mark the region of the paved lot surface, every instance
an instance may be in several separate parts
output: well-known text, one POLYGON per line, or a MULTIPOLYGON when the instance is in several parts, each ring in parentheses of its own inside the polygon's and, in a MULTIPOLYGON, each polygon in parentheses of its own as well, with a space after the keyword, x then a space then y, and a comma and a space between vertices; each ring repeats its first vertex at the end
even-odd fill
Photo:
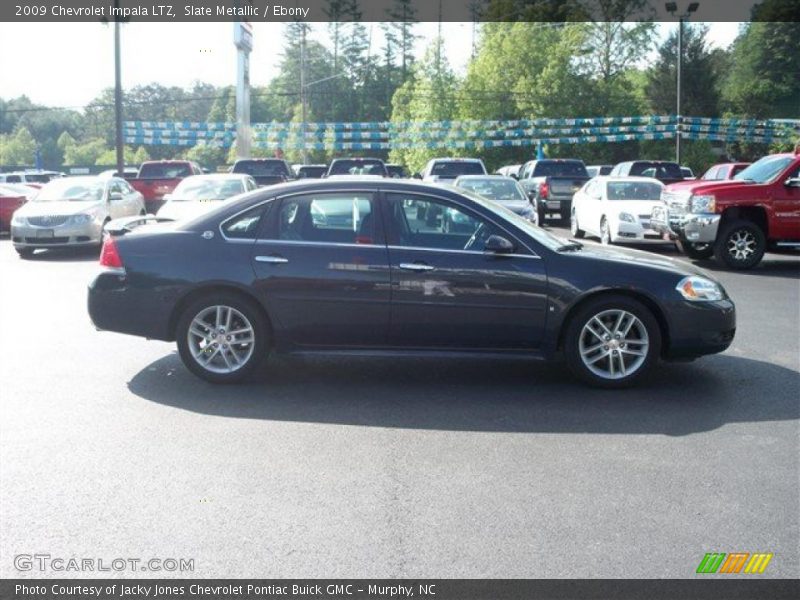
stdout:
POLYGON ((213 387, 194 378, 181 365, 172 345, 93 330, 85 310, 85 288, 95 269, 95 255, 44 255, 22 262, 4 237, 0 242, 0 317, 4 351, 0 366, 0 577, 18 576, 12 557, 22 552, 64 557, 194 558, 198 577, 691 577, 704 552, 763 551, 776 554, 765 576, 800 577, 800 426, 800 259, 771 256, 753 273, 716 272, 738 304, 740 329, 729 352, 692 363, 661 366, 647 386, 623 392, 596 391, 575 384, 561 367, 544 364, 352 360, 279 360, 269 365, 263 382, 236 387, 213 387))

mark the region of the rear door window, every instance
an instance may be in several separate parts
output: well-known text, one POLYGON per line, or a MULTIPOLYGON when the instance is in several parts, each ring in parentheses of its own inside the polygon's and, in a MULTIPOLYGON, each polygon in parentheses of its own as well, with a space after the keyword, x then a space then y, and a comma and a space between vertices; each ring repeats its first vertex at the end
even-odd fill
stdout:
POLYGON ((374 214, 374 197, 372 193, 356 192, 339 192, 295 196, 282 199, 278 213, 276 237, 281 240, 337 244, 378 244, 378 224, 374 214))

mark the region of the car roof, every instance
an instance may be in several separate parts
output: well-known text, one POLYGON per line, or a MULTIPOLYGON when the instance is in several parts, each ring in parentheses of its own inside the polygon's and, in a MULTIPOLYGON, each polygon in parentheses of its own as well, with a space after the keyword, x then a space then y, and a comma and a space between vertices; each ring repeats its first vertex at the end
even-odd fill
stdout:
POLYGON ((478 158, 460 157, 441 157, 439 158, 434 158, 429 161, 429 163, 434 162, 442 161, 455 162, 482 162, 482 159, 478 158))
POLYGON ((501 180, 505 181, 510 179, 508 177, 503 175, 494 173, 495 174, 491 174, 479 175, 480 174, 462 175, 457 177, 455 181, 464 180, 477 180, 492 179, 501 180))
POLYGON ((656 178, 643 176, 614 176, 607 175, 603 176, 598 176, 592 179, 593 181, 629 183, 631 182, 654 183, 663 186, 664 184, 656 178))
POLYGON ((244 173, 206 173, 202 174, 198 174, 185 177, 183 180, 196 179, 242 179, 251 178, 252 176, 248 174, 244 173))

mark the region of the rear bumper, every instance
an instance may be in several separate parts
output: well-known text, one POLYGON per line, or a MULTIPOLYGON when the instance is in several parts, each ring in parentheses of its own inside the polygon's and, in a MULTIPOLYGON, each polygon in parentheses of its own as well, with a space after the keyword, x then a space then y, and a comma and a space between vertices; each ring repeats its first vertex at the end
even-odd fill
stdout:
POLYGON ((704 244, 713 243, 716 239, 720 221, 722 215, 703 213, 695 214, 691 213, 678 216, 671 214, 666 206, 658 206, 653 209, 650 222, 651 227, 657 232, 668 235, 673 239, 677 239, 686 242, 704 244))
POLYGON ((144 290, 131 286, 124 271, 109 270, 100 272, 90 284, 88 290, 88 311, 92 322, 97 329, 122 333, 166 341, 170 341, 170 320, 173 304, 166 297, 151 290, 144 290))

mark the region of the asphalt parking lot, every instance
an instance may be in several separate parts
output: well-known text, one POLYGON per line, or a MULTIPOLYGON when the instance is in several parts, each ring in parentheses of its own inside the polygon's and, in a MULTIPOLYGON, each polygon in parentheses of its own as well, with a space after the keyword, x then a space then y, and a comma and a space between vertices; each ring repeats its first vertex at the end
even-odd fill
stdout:
POLYGON ((259 383, 215 388, 185 371, 172 345, 93 330, 86 312, 86 287, 97 266, 92 253, 38 254, 31 260, 20 260, 5 237, 0 238, 0 311, 5 352, 0 363, 0 577, 62 575, 56 572, 16 571, 14 555, 44 553, 63 558, 171 557, 195 559, 194 577, 692 577, 705 552, 774 552, 765 577, 800 577, 800 258, 769 255, 753 272, 733 273, 709 265, 738 305, 738 333, 728 352, 689 364, 663 364, 644 387, 623 391, 598 391, 576 384, 562 367, 539 363, 399 360, 273 360, 259 383))

